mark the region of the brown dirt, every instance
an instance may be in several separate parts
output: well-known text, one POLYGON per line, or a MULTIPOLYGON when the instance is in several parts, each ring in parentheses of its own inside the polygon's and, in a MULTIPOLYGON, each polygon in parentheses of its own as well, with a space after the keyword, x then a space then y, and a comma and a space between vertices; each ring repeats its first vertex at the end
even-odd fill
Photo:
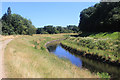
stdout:
POLYGON ((0 41, 0 80, 3 78, 6 78, 4 70, 4 52, 6 45, 13 39, 6 39, 8 40, 0 41))

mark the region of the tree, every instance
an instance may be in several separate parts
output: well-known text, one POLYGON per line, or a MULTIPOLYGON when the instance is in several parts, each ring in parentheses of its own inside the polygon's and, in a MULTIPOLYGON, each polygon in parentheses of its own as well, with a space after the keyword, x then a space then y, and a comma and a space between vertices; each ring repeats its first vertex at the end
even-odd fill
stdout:
POLYGON ((2 23, 0 19, 0 36, 2 33, 2 23))
POLYGON ((51 25, 47 25, 49 26, 44 26, 44 30, 50 34, 54 34, 55 32, 54 31, 54 27, 51 25))
POLYGON ((6 35, 11 35, 15 34, 26 35, 31 35, 36 33, 36 28, 33 26, 31 21, 29 20, 28 20, 20 15, 16 14, 11 14, 11 11, 10 6, 7 11, 8 12, 3 15, 1 20, 2 24, 2 31, 3 33, 1 34, 6 35))
POLYGON ((11 8, 9 7, 8 6, 7 15, 11 15, 11 8))
POLYGON ((54 27, 51 25, 47 25, 49 26, 45 26, 42 28, 37 28, 36 33, 39 34, 52 34, 65 33, 74 33, 72 32, 77 33, 79 31, 78 27, 74 25, 70 25, 66 27, 58 26, 54 27))
POLYGON ((96 4, 92 7, 90 7, 86 9, 83 10, 80 14, 80 19, 79 26, 78 26, 80 30, 80 31, 87 32, 104 32, 108 31, 106 32, 120 31, 120 26, 119 28, 120 22, 120 2, 112 2, 114 3, 106 2, 102 2, 98 4, 96 4))
POLYGON ((78 33, 79 31, 78 27, 75 25, 68 25, 67 28, 70 32, 78 33))

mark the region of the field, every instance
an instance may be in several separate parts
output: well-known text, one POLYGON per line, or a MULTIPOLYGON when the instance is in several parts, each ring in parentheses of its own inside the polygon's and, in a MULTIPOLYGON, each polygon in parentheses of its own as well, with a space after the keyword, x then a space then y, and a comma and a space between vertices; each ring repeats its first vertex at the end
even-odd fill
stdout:
POLYGON ((99 77, 95 74, 93 74, 89 72, 89 71, 85 69, 81 69, 71 64, 68 60, 62 59, 60 59, 56 56, 55 55, 48 52, 45 47, 45 44, 50 41, 59 39, 63 38, 67 38, 69 35, 73 35, 71 34, 43 34, 41 35, 37 35, 29 36, 25 35, 14 38, 7 46, 5 50, 5 57, 4 55, 5 63, 5 68, 6 76, 9 78, 94 78, 99 77))

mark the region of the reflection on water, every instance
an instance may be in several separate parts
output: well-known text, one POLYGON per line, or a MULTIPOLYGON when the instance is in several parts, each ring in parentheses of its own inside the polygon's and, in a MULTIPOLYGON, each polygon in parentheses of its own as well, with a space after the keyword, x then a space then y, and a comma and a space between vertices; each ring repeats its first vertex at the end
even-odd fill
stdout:
POLYGON ((60 46, 61 45, 56 45, 56 47, 50 46, 49 48, 51 49, 48 49, 48 50, 56 55, 60 58, 65 58, 69 60, 74 64, 79 67, 82 67, 82 61, 80 60, 81 59, 71 54, 60 46))
POLYGON ((88 59, 84 57, 82 57, 78 55, 75 54, 77 53, 71 53, 63 48, 62 48, 60 44, 55 44, 53 45, 54 44, 50 45, 46 48, 50 51, 49 52, 53 53, 59 57, 60 58, 64 58, 68 59, 71 63, 81 68, 86 68, 90 70, 92 72, 109 72, 107 73, 111 74, 112 77, 119 77, 120 73, 120 68, 118 67, 113 66, 108 64, 106 64, 102 62, 95 61, 88 59))

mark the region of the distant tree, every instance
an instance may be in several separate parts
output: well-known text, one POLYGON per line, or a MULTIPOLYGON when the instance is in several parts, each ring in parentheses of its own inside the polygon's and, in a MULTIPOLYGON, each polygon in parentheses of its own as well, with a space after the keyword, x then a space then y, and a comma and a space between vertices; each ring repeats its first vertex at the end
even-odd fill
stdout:
POLYGON ((51 25, 47 25, 49 26, 44 26, 44 28, 43 29, 50 34, 54 34, 55 32, 55 28, 51 25))
POLYGON ((11 15, 11 8, 9 7, 8 6, 7 15, 11 15))
POLYGON ((0 36, 2 33, 2 23, 0 18, 0 36))
POLYGON ((70 25, 66 27, 58 26, 54 27, 51 25, 47 25, 49 26, 44 26, 44 28, 37 28, 36 33, 39 34, 52 34, 65 33, 74 33, 72 32, 77 33, 79 31, 78 27, 74 25, 70 25))
POLYGON ((64 28, 60 26, 56 26, 56 30, 57 29, 59 33, 64 33, 64 28))
POLYGON ((68 25, 67 28, 70 32, 78 33, 79 32, 79 28, 75 25, 68 25))
POLYGON ((37 34, 42 34, 44 30, 42 29, 44 28, 37 28, 36 33, 37 34))

